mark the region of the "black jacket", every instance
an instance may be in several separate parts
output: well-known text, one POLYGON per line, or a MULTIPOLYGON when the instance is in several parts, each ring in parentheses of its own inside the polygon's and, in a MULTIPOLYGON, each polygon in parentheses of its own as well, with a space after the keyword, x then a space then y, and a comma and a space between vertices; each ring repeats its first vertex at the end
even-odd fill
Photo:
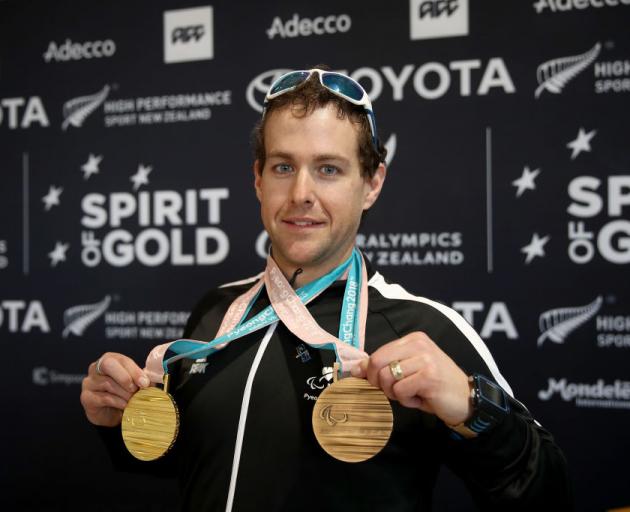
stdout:
MULTIPOLYGON (((311 417, 314 401, 330 379, 334 353, 309 348, 280 324, 243 337, 204 361, 180 360, 173 369, 171 389, 180 410, 181 426, 176 446, 167 456, 153 463, 135 461, 122 447, 119 429, 100 429, 117 468, 177 476, 181 486, 183 511, 223 511, 231 493, 234 511, 264 510, 341 511, 430 511, 433 487, 441 464, 446 464, 463 479, 481 510, 570 510, 570 492, 565 459, 550 434, 537 424, 523 405, 510 396, 511 413, 492 431, 470 440, 457 439, 437 417, 393 403, 394 431, 384 451, 364 463, 343 463, 332 458, 319 447, 312 432, 311 417), (240 418, 242 434, 242 450, 236 449, 240 418), (253 371, 258 354, 259 366, 253 371), (249 387, 249 400, 244 399, 249 387)), ((444 305, 407 293, 401 286, 388 283, 379 273, 371 273, 365 350, 370 353, 386 343, 414 331, 424 331, 468 374, 478 372, 495 381, 511 393, 482 340, 460 315, 444 305)), ((229 304, 254 283, 255 278, 216 289, 207 294, 191 314, 184 337, 212 341, 229 304)), ((344 284, 338 281, 307 306, 316 321, 327 331, 337 336, 344 284)), ((264 291, 252 309, 252 316, 269 304, 264 291)))

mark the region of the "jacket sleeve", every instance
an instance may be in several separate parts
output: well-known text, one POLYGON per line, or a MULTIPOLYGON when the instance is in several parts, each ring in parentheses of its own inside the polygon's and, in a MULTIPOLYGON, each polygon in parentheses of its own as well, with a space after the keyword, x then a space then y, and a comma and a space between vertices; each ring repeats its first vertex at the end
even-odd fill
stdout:
POLYGON ((511 391, 484 342, 469 324, 454 310, 442 304, 426 299, 414 298, 395 303, 396 307, 390 307, 385 314, 399 336, 415 331, 423 331, 468 375, 479 373, 504 387, 510 404, 510 412, 494 429, 473 439, 464 439, 444 425, 445 447, 444 461, 464 482, 470 491, 474 500, 481 510, 563 510, 570 510, 572 506, 571 489, 565 457, 549 432, 536 422, 525 406, 511 396, 511 391))
POLYGON ((446 463, 465 482, 480 510, 555 510, 559 511, 572 510, 571 488, 565 458, 550 433, 539 425, 520 402, 510 397, 510 413, 491 431, 472 439, 464 439, 447 429, 448 440, 446 444, 446 463))
MULTIPOLYGON (((448 439, 446 443, 446 464, 462 478, 481 510, 572 510, 571 486, 565 457, 550 433, 535 420, 526 407, 512 396, 510 390, 506 393, 510 406, 510 411, 503 420, 490 431, 472 439, 464 439, 446 427, 448 439)), ((456 312, 441 310, 446 317, 431 323, 436 331, 430 334, 467 374, 479 373, 496 382, 508 386, 486 346, 477 333, 456 312)))

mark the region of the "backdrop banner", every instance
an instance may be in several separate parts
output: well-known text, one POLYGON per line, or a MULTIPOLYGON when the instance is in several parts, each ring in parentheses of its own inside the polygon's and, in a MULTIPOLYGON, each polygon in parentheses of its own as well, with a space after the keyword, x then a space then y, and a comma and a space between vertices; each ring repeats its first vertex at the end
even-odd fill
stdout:
MULTIPOLYGON (((518 397, 553 435, 568 457, 578 511, 607 510, 630 505, 626 466, 630 447, 630 4, 630 0, 403 0, 379 3, 344 0, 261 2, 136 0, 85 3, 3 0, 0 7, 0 346, 3 357, 4 463, 0 466, 3 510, 173 510, 178 500, 176 483, 114 472, 97 434, 85 418, 78 397, 88 365, 105 351, 123 352, 141 363, 151 347, 179 337, 193 304, 210 288, 261 272, 268 243, 254 192, 250 132, 260 115, 266 88, 284 72, 324 63, 355 78, 366 88, 373 102, 381 138, 387 144, 389 173, 383 194, 361 227, 356 243, 386 277, 404 284, 410 292, 436 299, 460 312, 481 334, 518 397)), ((461 483, 444 471, 436 491, 436 510, 466 510, 472 503, 461 483)))

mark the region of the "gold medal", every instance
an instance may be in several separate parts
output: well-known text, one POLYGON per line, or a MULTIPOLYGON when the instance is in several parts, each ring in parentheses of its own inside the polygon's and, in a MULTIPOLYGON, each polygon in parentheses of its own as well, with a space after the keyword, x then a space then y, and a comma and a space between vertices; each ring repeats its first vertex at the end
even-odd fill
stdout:
POLYGON ((164 390, 154 387, 144 388, 135 393, 128 403, 123 413, 121 426, 123 440, 126 447, 131 454, 138 459, 145 461, 152 461, 165 455, 174 444, 178 434, 179 426, 179 414, 177 406, 173 398, 168 392, 168 373, 164 380, 164 390))
POLYGON ((335 382, 323 391, 316 402, 313 410, 312 421, 314 433, 321 447, 334 458, 347 462, 361 462, 369 459, 381 451, 388 441, 393 429, 393 415, 390 403, 383 391, 371 385, 364 379, 349 377, 335 382))

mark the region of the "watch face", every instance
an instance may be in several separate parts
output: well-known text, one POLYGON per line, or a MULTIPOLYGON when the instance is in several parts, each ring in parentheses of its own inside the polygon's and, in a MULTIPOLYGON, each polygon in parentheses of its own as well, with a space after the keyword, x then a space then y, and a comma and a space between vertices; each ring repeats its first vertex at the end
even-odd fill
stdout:
POLYGON ((480 397, 484 400, 493 404, 503 410, 507 410, 507 402, 504 391, 500 387, 484 378, 480 376, 477 380, 480 397))

